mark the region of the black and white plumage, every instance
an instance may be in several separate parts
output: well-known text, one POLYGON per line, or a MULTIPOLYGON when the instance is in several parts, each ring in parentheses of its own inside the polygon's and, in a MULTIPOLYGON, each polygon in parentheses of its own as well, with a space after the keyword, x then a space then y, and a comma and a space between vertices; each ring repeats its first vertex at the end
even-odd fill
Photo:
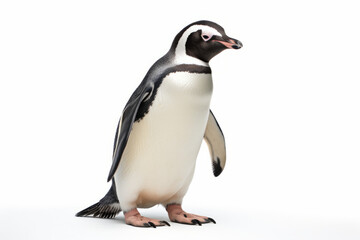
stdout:
POLYGON ((170 204, 181 204, 193 176, 196 158, 203 138, 207 142, 211 154, 214 175, 218 176, 224 168, 226 159, 225 142, 221 129, 209 107, 212 93, 212 83, 211 70, 208 63, 215 55, 228 48, 237 49, 243 47, 239 41, 228 37, 221 26, 209 21, 200 21, 189 25, 177 34, 168 53, 157 61, 150 69, 141 83, 131 96, 124 109, 117 128, 114 144, 113 160, 107 181, 113 180, 112 186, 107 195, 96 204, 78 213, 77 216, 92 215, 102 217, 112 217, 122 210, 126 212, 141 207, 149 207, 159 204, 166 206, 170 204))

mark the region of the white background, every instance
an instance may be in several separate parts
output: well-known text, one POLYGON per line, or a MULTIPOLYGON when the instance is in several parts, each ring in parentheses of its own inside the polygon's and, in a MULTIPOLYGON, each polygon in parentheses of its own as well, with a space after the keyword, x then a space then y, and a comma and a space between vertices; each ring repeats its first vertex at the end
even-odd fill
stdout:
MULTIPOLYGON (((360 165, 360 55, 359 8, 354 0, 335 1, 305 0, 299 1, 261 0, 241 1, 79 1, 13 1, 0 2, 0 190, 0 239, 115 239, 144 236, 148 238, 201 238, 272 239, 360 239, 359 175, 360 165), (124 105, 151 65, 168 50, 175 35, 189 23, 204 19, 211 20, 223 26, 229 36, 239 39, 245 46, 240 50, 227 50, 211 61, 214 81, 212 108, 226 136, 228 161, 223 174, 217 178, 213 178, 206 144, 202 145, 193 182, 184 201, 184 207, 187 211, 210 216, 217 220, 217 224, 199 227, 174 224, 169 228, 142 229, 125 226, 122 213, 114 220, 75 218, 73 214, 102 198, 110 186, 106 181, 111 162, 112 146, 117 122, 124 105)), ((167 215, 161 206, 141 211, 146 216, 167 219, 167 215)))

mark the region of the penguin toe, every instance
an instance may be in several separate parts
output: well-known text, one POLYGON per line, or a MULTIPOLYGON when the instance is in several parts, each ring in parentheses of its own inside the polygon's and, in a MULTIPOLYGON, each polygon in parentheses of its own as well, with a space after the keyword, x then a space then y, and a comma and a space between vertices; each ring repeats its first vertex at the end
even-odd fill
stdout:
POLYGON ((186 213, 184 214, 180 214, 176 216, 172 216, 170 219, 174 222, 179 223, 193 225, 197 225, 202 226, 202 224, 211 223, 212 223, 216 224, 215 220, 211 218, 203 216, 196 215, 194 214, 186 213))
POLYGON ((170 224, 168 222, 144 217, 141 217, 141 218, 134 219, 136 218, 128 219, 127 218, 126 223, 129 225, 137 227, 141 227, 156 228, 162 226, 170 226, 170 224))
POLYGON ((196 219, 194 219, 190 221, 195 225, 197 225, 201 226, 202 225, 200 221, 196 219))
POLYGON ((192 225, 197 225, 201 226, 202 224, 211 223, 211 222, 215 224, 216 224, 215 220, 211 218, 203 216, 193 214, 183 211, 180 205, 176 205, 175 204, 171 205, 168 205, 167 208, 168 214, 171 221, 173 222, 192 225))
POLYGON ((125 220, 126 224, 137 227, 150 227, 155 228, 159 226, 170 226, 170 224, 168 222, 150 218, 144 217, 135 209, 125 213, 125 220))

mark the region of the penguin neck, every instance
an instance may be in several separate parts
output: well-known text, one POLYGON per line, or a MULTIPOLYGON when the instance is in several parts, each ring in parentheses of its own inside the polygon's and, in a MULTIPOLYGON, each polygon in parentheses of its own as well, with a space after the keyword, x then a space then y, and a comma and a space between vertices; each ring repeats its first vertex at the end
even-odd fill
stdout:
POLYGON ((188 55, 184 52, 186 51, 181 51, 177 49, 176 50, 174 53, 174 56, 173 61, 175 65, 187 64, 192 65, 198 65, 202 66, 209 67, 209 63, 196 58, 188 55))

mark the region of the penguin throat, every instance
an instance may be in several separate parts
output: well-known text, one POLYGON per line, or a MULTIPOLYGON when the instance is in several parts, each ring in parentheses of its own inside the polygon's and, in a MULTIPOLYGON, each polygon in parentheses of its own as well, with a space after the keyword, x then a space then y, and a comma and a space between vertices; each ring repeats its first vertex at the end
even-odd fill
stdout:
POLYGON ((188 64, 200 65, 201 66, 209 67, 209 63, 201 60, 199 59, 186 54, 186 52, 184 51, 182 52, 176 52, 175 54, 174 61, 175 65, 188 64))

